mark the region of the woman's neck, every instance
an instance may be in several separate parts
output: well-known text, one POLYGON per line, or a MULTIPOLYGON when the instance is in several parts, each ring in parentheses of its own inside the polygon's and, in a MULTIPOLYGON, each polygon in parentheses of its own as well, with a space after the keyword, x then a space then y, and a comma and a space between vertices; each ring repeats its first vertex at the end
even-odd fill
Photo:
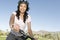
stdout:
POLYGON ((24 14, 25 13, 20 13, 20 16, 23 16, 24 14))
POLYGON ((20 19, 24 20, 23 19, 24 13, 20 13, 20 19))

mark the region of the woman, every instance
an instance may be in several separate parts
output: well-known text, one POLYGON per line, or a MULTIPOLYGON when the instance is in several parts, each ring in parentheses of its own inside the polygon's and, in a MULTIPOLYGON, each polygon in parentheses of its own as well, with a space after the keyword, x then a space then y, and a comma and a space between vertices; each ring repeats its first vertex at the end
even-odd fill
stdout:
MULTIPOLYGON (((31 18, 30 15, 27 12, 29 10, 29 5, 27 1, 21 0, 18 2, 17 11, 13 12, 10 19, 9 25, 10 25, 11 31, 8 36, 6 40, 15 40, 16 37, 15 36, 22 36, 19 32, 20 30, 23 30, 24 32, 25 28, 27 27, 25 25, 27 24, 28 31, 29 35, 33 38, 32 30, 31 30, 31 18), (14 36, 14 35, 16 35, 14 36)), ((24 40, 20 38, 20 40, 24 40)))

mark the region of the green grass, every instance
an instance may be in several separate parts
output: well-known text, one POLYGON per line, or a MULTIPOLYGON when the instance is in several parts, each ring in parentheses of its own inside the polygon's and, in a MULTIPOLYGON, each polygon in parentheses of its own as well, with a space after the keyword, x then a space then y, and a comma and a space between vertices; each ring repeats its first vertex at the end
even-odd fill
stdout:
MULTIPOLYGON (((0 40, 6 40, 6 37, 0 37, 0 40)), ((29 40, 31 39, 26 39, 29 40)))
MULTIPOLYGON (((39 37, 38 40, 49 40, 49 39, 41 37, 39 37)), ((6 37, 0 37, 0 40, 6 40, 6 37)), ((29 40, 31 39, 26 39, 29 40)), ((51 38, 50 40, 52 40, 51 38)))
POLYGON ((4 37, 0 37, 0 40, 6 40, 6 38, 4 37))

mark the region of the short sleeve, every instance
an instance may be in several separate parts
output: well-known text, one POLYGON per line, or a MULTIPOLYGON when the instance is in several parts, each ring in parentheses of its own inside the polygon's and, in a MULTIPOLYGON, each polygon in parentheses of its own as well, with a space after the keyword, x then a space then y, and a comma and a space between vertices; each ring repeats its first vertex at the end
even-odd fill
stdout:
POLYGON ((16 15, 16 12, 12 12, 12 14, 16 15))
POLYGON ((31 18, 30 15, 28 15, 27 22, 31 22, 31 18))

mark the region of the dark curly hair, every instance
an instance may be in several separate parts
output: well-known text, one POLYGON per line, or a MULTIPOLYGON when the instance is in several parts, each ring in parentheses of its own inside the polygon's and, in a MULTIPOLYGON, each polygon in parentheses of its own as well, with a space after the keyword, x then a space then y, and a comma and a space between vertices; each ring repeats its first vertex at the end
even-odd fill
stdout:
POLYGON ((16 13, 18 13, 16 15, 19 21, 20 11, 19 10, 20 4, 24 3, 24 5, 25 3, 27 7, 23 17, 23 21, 25 24, 25 22, 28 17, 28 13, 27 12, 29 9, 29 3, 27 1, 21 0, 23 1, 20 0, 18 3, 17 9, 16 13))

